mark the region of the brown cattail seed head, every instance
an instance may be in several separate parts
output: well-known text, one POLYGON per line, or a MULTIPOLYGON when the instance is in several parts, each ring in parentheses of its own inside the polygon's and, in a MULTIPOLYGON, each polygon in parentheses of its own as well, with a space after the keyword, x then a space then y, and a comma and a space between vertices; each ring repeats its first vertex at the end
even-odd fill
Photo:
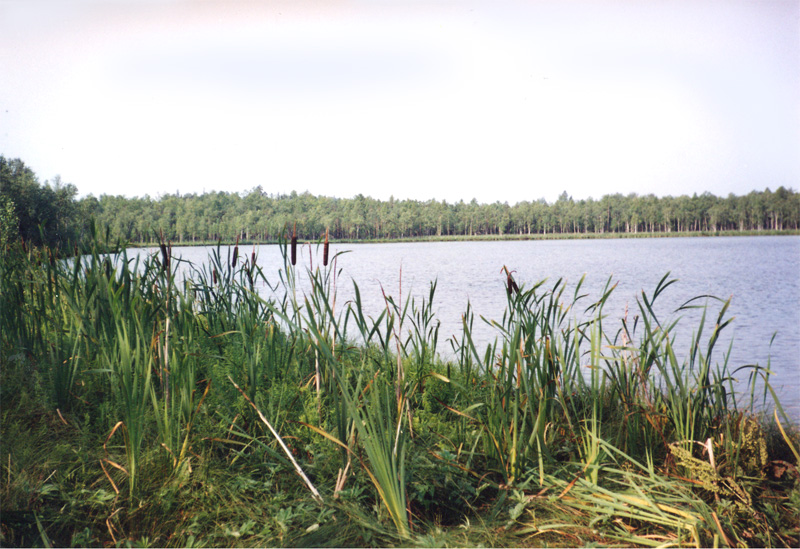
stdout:
POLYGON ((329 247, 328 230, 326 230, 326 235, 324 244, 323 249, 323 265, 326 266, 328 265, 329 253, 329 247))
POLYGON ((212 280, 214 285, 216 285, 217 284, 218 274, 216 269, 213 269, 212 274, 212 280))
POLYGON ((169 268, 169 256, 166 245, 162 241, 160 244, 160 248, 162 255, 162 270, 166 272, 169 268))
POLYGON ((293 232, 291 240, 291 264, 296 265, 297 246, 296 223, 296 221, 293 228, 293 232))
POLYGON ((519 293, 519 289, 516 283, 511 276, 510 272, 507 272, 507 292, 509 296, 513 294, 511 293, 517 294, 519 293))
POLYGON ((238 245, 239 239, 238 235, 237 238, 236 244, 234 248, 232 260, 231 265, 231 267, 235 267, 238 257, 238 253, 239 247, 238 245))

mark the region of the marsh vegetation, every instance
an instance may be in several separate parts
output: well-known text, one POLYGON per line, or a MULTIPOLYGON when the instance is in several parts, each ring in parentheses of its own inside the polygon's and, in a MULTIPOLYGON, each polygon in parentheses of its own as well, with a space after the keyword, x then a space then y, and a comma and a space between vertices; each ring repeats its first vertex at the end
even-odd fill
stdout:
POLYGON ((366 315, 357 285, 349 300, 337 299, 340 257, 319 241, 310 260, 296 254, 294 237, 281 240, 283 267, 275 278, 262 271, 255 250, 218 245, 204 265, 188 265, 191 277, 176 277, 180 261, 163 240, 156 253, 136 259, 103 255, 106 245, 97 236, 70 261, 57 260, 48 249, 9 244, 0 267, 2 339, 2 541, 4 545, 129 546, 579 546, 597 544, 641 546, 797 546, 799 539, 798 433, 772 392, 767 366, 730 367, 719 337, 730 326, 729 302, 704 296, 689 300, 669 319, 656 314, 655 305, 675 282, 666 274, 651 291, 642 292, 629 317, 612 321, 603 310, 615 287, 611 279, 599 295, 590 296, 557 280, 526 286, 505 269, 504 313, 497 319, 480 319, 467 305, 459 335, 442 339, 434 309, 436 280, 423 298, 383 293, 385 307, 377 314, 366 315), (673 347, 681 310, 702 310, 688 350, 673 347), (475 325, 488 321, 498 336, 487 346, 475 344, 475 325), (749 379, 747 395, 735 397, 733 377, 749 379), (254 289, 269 284, 275 297, 265 297, 254 289), (300 271, 311 285, 297 286, 300 271), (771 413, 757 412, 766 399, 771 413))

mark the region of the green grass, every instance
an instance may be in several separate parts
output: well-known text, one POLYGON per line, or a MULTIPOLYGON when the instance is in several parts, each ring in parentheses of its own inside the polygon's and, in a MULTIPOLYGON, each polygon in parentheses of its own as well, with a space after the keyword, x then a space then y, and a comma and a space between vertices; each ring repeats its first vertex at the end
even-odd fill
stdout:
POLYGON ((268 280, 255 255, 240 255, 238 247, 217 246, 184 286, 175 280, 177 261, 166 242, 155 255, 135 262, 123 254, 110 262, 100 242, 72 261, 50 261, 47 251, 7 247, 0 269, 2 443, 0 447, 0 541, 8 546, 586 546, 796 546, 800 541, 800 483, 797 470, 800 435, 770 391, 768 366, 733 367, 716 347, 730 324, 727 301, 692 299, 668 317, 657 317, 655 304, 674 282, 668 275, 638 300, 637 321, 613 324, 602 311, 615 286, 610 279, 600 296, 583 296, 581 280, 571 293, 563 280, 526 287, 510 283, 505 314, 499 319, 477 319, 468 305, 461 332, 447 341, 454 359, 441 361, 435 280, 423 301, 385 294, 385 309, 374 318, 364 314, 358 287, 351 302, 336 301, 340 256, 325 266, 315 259, 314 268, 291 264, 289 243, 280 243, 285 262, 277 278, 268 280), (691 307, 702 311, 688 352, 675 348, 674 330, 691 307), (485 350, 477 348, 472 338, 475 322, 489 322, 497 337, 485 350), (775 413, 757 413, 756 381, 764 383, 775 413), (741 402, 733 399, 732 377, 749 379, 751 392, 741 402), (267 301, 253 290, 264 281, 278 296, 267 301), (296 283, 299 270, 306 269, 311 289, 301 293, 296 283))

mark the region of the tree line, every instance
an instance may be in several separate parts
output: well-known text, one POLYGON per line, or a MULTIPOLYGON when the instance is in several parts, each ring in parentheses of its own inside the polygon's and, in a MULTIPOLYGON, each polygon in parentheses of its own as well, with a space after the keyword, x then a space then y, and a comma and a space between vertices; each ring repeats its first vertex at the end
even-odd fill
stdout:
POLYGON ((19 159, 10 159, 0 156, 0 250, 8 243, 18 239, 35 246, 49 246, 54 248, 62 245, 78 243, 88 233, 94 209, 94 202, 77 199, 78 191, 75 185, 62 182, 59 175, 42 185, 34 172, 19 159))
POLYGON ((45 233, 59 240, 79 239, 89 231, 88 221, 94 219, 99 227, 107 227, 111 239, 148 244, 163 238, 174 242, 195 243, 220 240, 273 241, 296 227, 298 238, 315 240, 328 232, 331 238, 361 240, 444 237, 519 236, 581 234, 683 233, 731 231, 797 231, 800 225, 800 193, 781 187, 720 198, 710 193, 670 196, 608 194, 599 199, 575 200, 564 191, 553 204, 542 199, 509 205, 506 201, 482 204, 476 200, 455 202, 388 199, 384 201, 360 194, 352 198, 336 198, 305 193, 273 194, 259 186, 241 193, 219 191, 201 194, 166 194, 154 199, 148 196, 132 198, 105 194, 76 199, 76 186, 62 183, 59 178, 41 185, 33 172, 19 160, 0 159, 0 222, 17 226, 20 237, 37 242, 40 223, 45 233))

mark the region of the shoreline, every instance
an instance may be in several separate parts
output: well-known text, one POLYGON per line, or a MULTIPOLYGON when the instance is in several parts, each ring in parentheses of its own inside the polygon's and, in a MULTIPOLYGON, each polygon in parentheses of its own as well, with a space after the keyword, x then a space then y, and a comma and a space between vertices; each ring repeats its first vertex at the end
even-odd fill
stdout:
MULTIPOLYGON (((457 235, 423 236, 396 238, 381 238, 359 239, 347 238, 334 240, 338 243, 394 243, 425 242, 467 242, 514 241, 577 240, 638 239, 659 238, 690 238, 713 237, 784 236, 800 236, 800 230, 789 229, 780 231, 774 230, 750 231, 700 231, 666 232, 612 233, 568 233, 493 235, 457 235)), ((194 247, 213 246, 218 244, 231 245, 237 244, 236 239, 219 239, 221 240, 187 241, 172 241, 170 245, 184 247, 194 247)), ((281 240, 267 240, 247 239, 238 241, 238 245, 274 245, 279 244, 281 240)), ((142 248, 158 246, 158 241, 150 242, 128 242, 126 247, 142 248)))

